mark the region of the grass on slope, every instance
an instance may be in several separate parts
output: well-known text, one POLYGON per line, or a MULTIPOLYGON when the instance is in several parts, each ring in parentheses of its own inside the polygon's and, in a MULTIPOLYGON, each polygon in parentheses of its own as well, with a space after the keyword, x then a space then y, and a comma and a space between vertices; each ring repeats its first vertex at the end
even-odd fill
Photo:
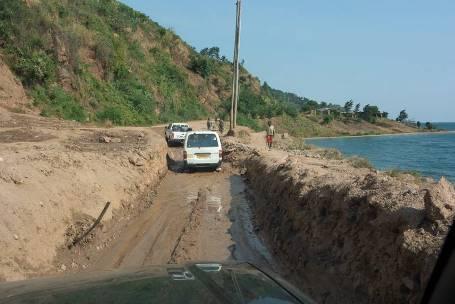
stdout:
MULTIPOLYGON (((350 119, 338 120, 334 120, 329 123, 324 123, 322 117, 302 114, 295 116, 291 116, 284 114, 272 119, 274 125, 278 133, 287 133, 295 137, 305 138, 314 137, 358 136, 365 135, 373 135, 399 133, 412 132, 416 132, 416 129, 397 122, 386 119, 378 119, 378 123, 374 124, 361 120, 350 119)), ((255 130, 265 130, 268 119, 254 120, 255 130)))
MULTIPOLYGON (((144 15, 115 0, 43 0, 35 1, 1 0, 0 5, 0 51, 5 55, 7 63, 21 80, 34 100, 34 104, 41 109, 44 116, 53 116, 80 121, 110 121, 118 125, 149 124, 174 120, 185 120, 205 118, 209 112, 216 112, 221 116, 226 116, 230 108, 231 65, 225 57, 202 55, 189 46, 170 30, 164 29, 144 15)), ((261 86, 259 80, 251 75, 242 66, 240 79, 242 88, 240 97, 239 122, 257 129, 257 119, 283 114, 298 115, 297 106, 283 100, 290 97, 278 90, 273 90, 267 85, 261 86)))
POLYGON ((28 89, 35 102, 42 110, 42 114, 83 121, 88 120, 109 120, 117 124, 145 124, 174 119, 189 119, 200 118, 206 115, 206 111, 198 100, 195 87, 190 84, 187 73, 184 67, 175 63, 172 54, 186 47, 175 34, 158 26, 145 16, 116 1, 102 0, 66 1, 42 0, 28 7, 24 1, 4 0, 0 4, 0 45, 9 64, 28 89), (136 33, 143 33, 145 44, 141 45, 138 38, 134 38, 136 33))

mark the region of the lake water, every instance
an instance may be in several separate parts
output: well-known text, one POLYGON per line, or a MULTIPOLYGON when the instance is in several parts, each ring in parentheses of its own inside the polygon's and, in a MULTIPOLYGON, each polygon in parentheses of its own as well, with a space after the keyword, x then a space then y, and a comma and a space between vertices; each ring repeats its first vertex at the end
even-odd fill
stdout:
MULTIPOLYGON (((383 170, 392 169, 411 170, 420 172, 423 176, 430 176, 438 180, 443 175, 453 182, 455 182, 455 132, 448 133, 428 133, 408 135, 377 136, 361 137, 348 137, 324 139, 309 139, 305 142, 322 147, 330 147, 338 149, 344 154, 350 156, 357 155, 366 158, 377 168, 383 170)), ((434 123, 440 128, 448 130, 455 130, 455 123, 434 123)))
POLYGON ((451 131, 455 131, 455 123, 447 122, 436 122, 434 123, 433 123, 437 128, 451 131))

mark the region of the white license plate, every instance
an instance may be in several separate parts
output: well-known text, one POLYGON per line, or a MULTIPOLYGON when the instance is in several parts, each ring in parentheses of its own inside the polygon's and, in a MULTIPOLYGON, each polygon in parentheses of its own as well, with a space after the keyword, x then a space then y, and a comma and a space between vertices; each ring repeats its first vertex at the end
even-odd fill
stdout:
POLYGON ((210 158, 210 154, 209 153, 206 153, 202 154, 196 154, 196 157, 199 159, 206 159, 210 158))

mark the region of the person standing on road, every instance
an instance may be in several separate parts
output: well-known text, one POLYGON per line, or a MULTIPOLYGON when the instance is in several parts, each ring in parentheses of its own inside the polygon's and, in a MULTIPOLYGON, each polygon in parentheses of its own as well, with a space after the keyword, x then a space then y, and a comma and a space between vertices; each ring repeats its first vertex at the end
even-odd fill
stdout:
POLYGON ((208 117, 207 122, 207 128, 210 132, 212 123, 210 117, 208 117))
POLYGON ((273 139, 275 135, 275 130, 274 126, 273 126, 271 121, 269 119, 268 124, 268 126, 266 132, 266 137, 267 145, 270 151, 271 148, 272 150, 273 139))
POLYGON ((222 118, 220 118, 219 121, 219 131, 221 135, 223 134, 224 130, 224 122, 222 118))

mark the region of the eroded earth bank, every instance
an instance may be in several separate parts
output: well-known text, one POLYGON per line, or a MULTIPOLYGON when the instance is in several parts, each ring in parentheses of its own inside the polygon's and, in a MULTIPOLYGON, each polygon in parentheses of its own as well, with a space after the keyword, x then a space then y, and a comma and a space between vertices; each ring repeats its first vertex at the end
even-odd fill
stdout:
POLYGON ((3 280, 15 280, 44 275, 53 275, 191 261, 248 261, 279 273, 321 303, 417 303, 427 281, 450 222, 454 217, 455 193, 452 185, 443 179, 437 183, 405 175, 393 177, 371 169, 353 168, 348 161, 325 159, 315 152, 264 151, 261 134, 252 134, 240 140, 224 138, 225 162, 221 172, 183 172, 181 147, 167 147, 162 136, 162 128, 108 128, 84 127, 75 124, 28 115, 0 112, 2 119, 0 134, 0 275, 3 280), (107 203, 111 203, 100 224, 77 244, 72 244, 89 229, 107 203))
MULTIPOLYGON (((1 112, 0 144, 0 278, 4 280, 15 280, 37 275, 56 272, 54 262, 59 247, 65 247, 93 223, 105 206, 107 202, 111 203, 102 221, 104 230, 108 229, 110 224, 132 216, 148 206, 149 201, 147 197, 166 173, 166 145, 154 132, 147 128, 116 129, 82 128, 76 124, 28 115, 1 112)), ((72 265, 58 265, 64 271, 72 265)))
POLYGON ((443 241, 453 220, 455 211, 455 192, 452 184, 443 178, 437 183, 405 174, 395 177, 370 169, 353 168, 347 160, 326 160, 313 153, 288 153, 281 151, 265 152, 234 141, 225 141, 226 153, 231 160, 244 167, 250 188, 255 197, 252 208, 258 233, 266 239, 274 257, 280 264, 290 280, 321 302, 336 303, 418 303, 427 283, 443 241))

